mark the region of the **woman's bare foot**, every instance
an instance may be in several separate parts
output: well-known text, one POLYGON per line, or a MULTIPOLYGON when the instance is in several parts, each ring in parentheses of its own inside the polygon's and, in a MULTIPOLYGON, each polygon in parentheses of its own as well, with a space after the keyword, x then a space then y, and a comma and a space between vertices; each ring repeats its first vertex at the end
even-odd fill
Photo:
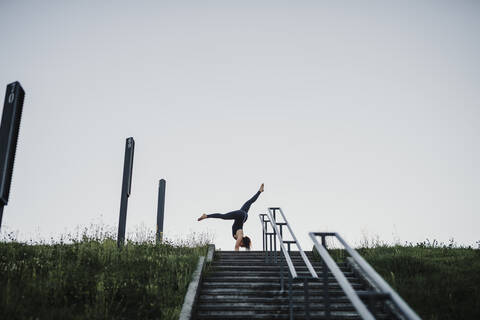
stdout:
POLYGON ((200 221, 207 218, 207 215, 205 214, 201 214, 203 215, 196 220, 199 221, 200 221))
POLYGON ((259 190, 260 192, 264 192, 264 184, 262 183, 259 190))

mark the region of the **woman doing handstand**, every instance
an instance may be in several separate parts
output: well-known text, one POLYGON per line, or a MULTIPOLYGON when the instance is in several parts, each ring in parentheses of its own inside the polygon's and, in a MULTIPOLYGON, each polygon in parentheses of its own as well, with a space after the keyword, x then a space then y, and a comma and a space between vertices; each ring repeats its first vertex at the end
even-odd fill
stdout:
POLYGON ((264 184, 262 184, 258 192, 241 207, 240 210, 233 211, 225 214, 216 213, 210 214, 204 214, 196 220, 200 221, 207 218, 217 218, 227 220, 234 220, 232 227, 232 233, 233 237, 236 241, 235 246, 235 250, 238 251, 240 247, 243 247, 250 251, 251 243, 251 239, 243 234, 243 225, 246 221, 248 217, 248 212, 252 204, 256 201, 260 194, 260 193, 264 191, 264 184))

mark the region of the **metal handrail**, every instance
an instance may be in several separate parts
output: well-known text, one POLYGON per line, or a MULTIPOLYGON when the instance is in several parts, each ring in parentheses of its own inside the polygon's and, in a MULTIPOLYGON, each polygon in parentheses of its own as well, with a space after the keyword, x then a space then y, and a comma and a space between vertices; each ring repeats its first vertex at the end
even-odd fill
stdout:
POLYGON ((262 226, 263 236, 263 240, 262 238, 263 244, 263 250, 265 251, 268 245, 268 236, 267 238, 268 233, 267 226, 266 227, 265 223, 268 222, 263 219, 264 216, 268 216, 265 214, 259 214, 259 218, 262 226))
POLYGON ((361 300, 338 266, 332 258, 324 247, 320 245, 315 237, 315 233, 311 232, 309 234, 314 244, 314 245, 321 257, 324 262, 328 267, 332 273, 342 289, 353 305, 359 314, 363 319, 374 320, 375 318, 370 312, 365 305, 361 300))
POLYGON ((383 292, 389 294, 393 302, 408 319, 417 320, 422 320, 410 307, 388 284, 368 263, 358 252, 349 246, 343 238, 337 233, 334 233, 340 243, 342 243, 346 250, 354 260, 360 267, 378 286, 383 292))
MULTIPOLYGON (((292 229, 285 216, 282 209, 278 208, 286 225, 289 230, 292 237, 299 251, 301 256, 309 271, 313 278, 318 278, 318 276, 313 267, 311 263, 306 256, 292 229)), ((271 209, 270 207, 269 210, 271 209)))
POLYGON ((268 233, 267 232, 266 228, 265 230, 264 222, 265 222, 262 218, 262 214, 259 214, 259 218, 261 222, 263 233, 264 234, 268 233))
POLYGON ((329 233, 310 232, 309 235, 314 243, 315 247, 324 260, 327 264, 347 296, 348 296, 359 313, 364 319, 375 319, 368 316, 372 316, 367 309, 368 314, 364 312, 365 306, 351 286, 343 275, 340 270, 327 251, 324 246, 319 244, 316 238, 318 236, 322 236, 322 241, 323 243, 326 236, 335 236, 345 248, 348 253, 358 265, 371 279, 381 290, 383 294, 388 295, 391 301, 397 306, 399 310, 407 319, 414 320, 422 320, 408 305, 388 284, 361 256, 357 251, 350 247, 342 237, 337 232, 329 233), (343 287, 344 280, 346 281, 348 286, 343 287), (338 279, 336 273, 340 275, 338 279), (361 305, 357 304, 360 300, 361 305), (329 262, 334 264, 330 266, 329 262))
POLYGON ((290 256, 284 245, 282 237, 278 229, 276 222, 269 211, 267 214, 270 223, 275 232, 275 236, 279 237, 278 238, 280 247, 283 253, 287 263, 292 278, 297 278, 298 276, 294 267, 290 256))

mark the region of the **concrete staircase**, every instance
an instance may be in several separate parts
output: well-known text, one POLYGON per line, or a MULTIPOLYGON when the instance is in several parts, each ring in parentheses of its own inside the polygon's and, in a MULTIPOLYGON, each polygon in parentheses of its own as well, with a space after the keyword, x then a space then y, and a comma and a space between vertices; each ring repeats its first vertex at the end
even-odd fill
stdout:
MULTIPOLYGON (((206 320, 211 319, 289 319, 288 278, 284 279, 286 291, 280 293, 280 267, 271 263, 265 263, 263 251, 217 251, 213 262, 203 278, 196 306, 196 319, 206 320)), ((331 319, 359 319, 359 316, 333 277, 329 274, 328 282, 331 319)), ((325 319, 325 300, 322 280, 322 266, 320 262, 312 259, 312 252, 306 252, 307 256, 312 263, 320 279, 309 281, 309 301, 310 319, 325 319)), ((294 304, 293 313, 295 319, 306 319, 305 310, 304 287, 302 282, 293 283, 292 295, 294 304)), ((365 284, 359 279, 345 265, 339 264, 341 269, 356 291, 366 290, 365 284)), ((308 271, 299 253, 295 251, 290 254, 295 267, 300 276, 309 276, 308 271)), ((283 271, 284 275, 288 277, 288 269, 284 266, 283 271)))

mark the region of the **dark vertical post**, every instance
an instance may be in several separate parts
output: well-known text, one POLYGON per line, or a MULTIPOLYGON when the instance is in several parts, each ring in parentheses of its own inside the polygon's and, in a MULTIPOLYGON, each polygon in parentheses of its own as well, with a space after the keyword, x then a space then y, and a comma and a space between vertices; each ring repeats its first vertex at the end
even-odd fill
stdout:
POLYGON ((157 214, 157 218, 156 239, 157 243, 161 243, 163 240, 163 234, 164 214, 165 198, 166 182, 163 178, 159 182, 158 203, 157 214))
POLYGON ((283 267, 284 261, 283 257, 281 258, 280 267, 281 284, 281 291, 283 295, 284 289, 284 274, 283 267))
MULTIPOLYGON (((264 252, 266 251, 265 248, 265 232, 263 227, 262 230, 262 248, 264 252)), ((262 218, 262 227, 266 226, 265 225, 263 221, 263 216, 262 218)))
POLYGON ((0 227, 1 227, 3 216, 4 207, 3 203, 0 202, 0 227))
POLYGON ((263 216, 263 220, 266 222, 264 222, 265 228, 265 232, 264 236, 265 244, 265 251, 269 250, 268 249, 268 237, 266 233, 268 233, 268 225, 266 221, 265 220, 265 216, 263 216))
POLYGON ((305 310, 305 318, 306 320, 310 320, 310 315, 309 298, 309 294, 308 281, 308 277, 304 277, 304 292, 305 298, 304 296, 305 310))
POLYGON ((271 256, 268 257, 271 258, 271 261, 274 262, 273 257, 273 251, 272 253, 273 248, 272 243, 273 234, 272 232, 269 236, 269 240, 270 244, 269 251, 271 252, 271 256))
POLYGON ((328 273, 328 268, 325 262, 326 261, 322 261, 322 266, 323 270, 322 274, 323 274, 324 297, 323 296, 324 300, 325 314, 326 319, 330 319, 331 314, 330 313, 330 301, 329 292, 328 273))
POLYGON ((124 244, 125 236, 128 199, 131 192, 132 175, 133 167, 134 149, 135 143, 133 137, 126 138, 125 154, 124 163, 123 177, 120 210, 119 221, 117 241, 117 246, 120 247, 124 244))
MULTIPOLYGON (((278 208, 274 208, 273 211, 273 218, 274 222, 272 223, 276 224, 276 209, 278 208)), ((274 238, 274 250, 276 253, 276 235, 274 238)), ((275 257, 275 262, 276 260, 276 255, 275 257)), ((274 232, 275 234, 275 229, 274 232)))
POLYGON ((289 319, 292 320, 293 320, 293 307, 292 298, 293 300, 292 293, 292 276, 290 272, 289 273, 289 290, 288 294, 289 300, 289 319))
POLYGON ((3 212, 4 206, 8 204, 11 183, 19 131, 25 93, 19 82, 14 82, 7 85, 3 111, 0 128, 0 229, 3 216, 3 212))

